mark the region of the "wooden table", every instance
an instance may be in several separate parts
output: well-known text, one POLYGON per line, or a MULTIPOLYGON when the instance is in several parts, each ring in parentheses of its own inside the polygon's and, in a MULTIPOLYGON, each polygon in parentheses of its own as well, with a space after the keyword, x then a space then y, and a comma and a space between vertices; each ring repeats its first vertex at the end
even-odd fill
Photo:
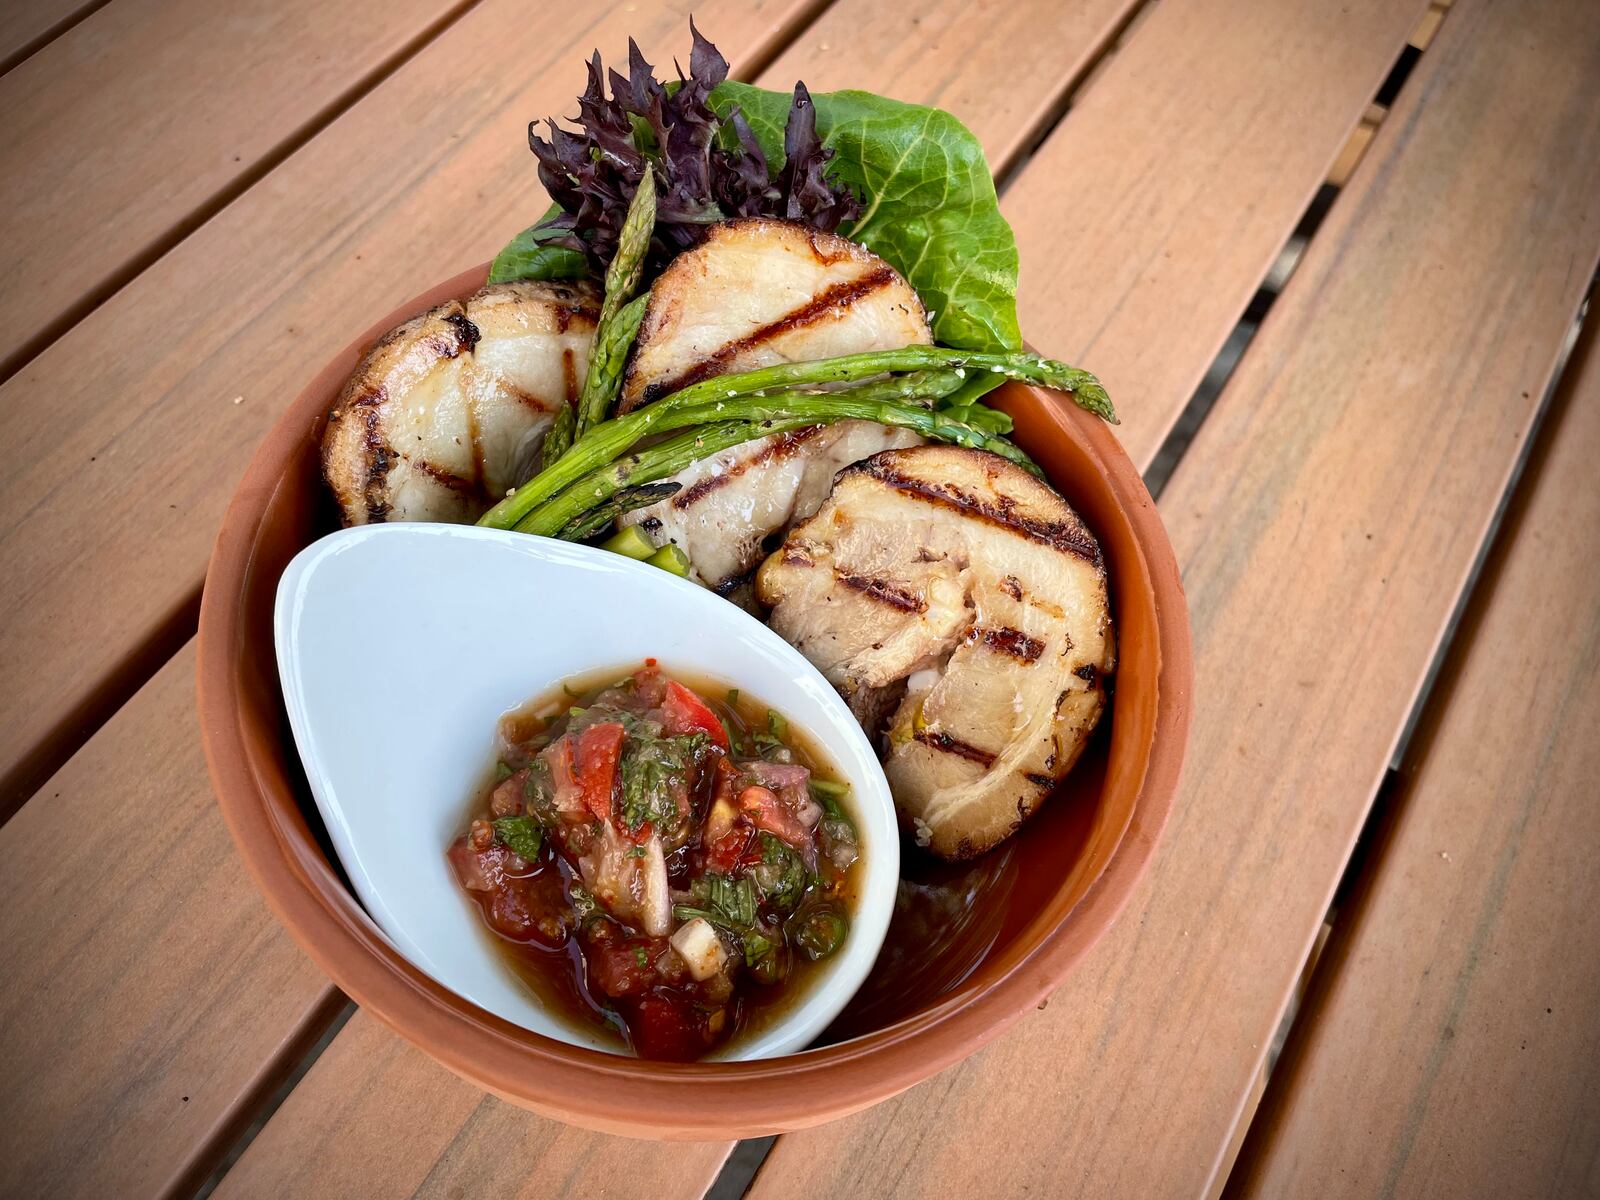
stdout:
POLYGON ((534 5, 506 0, 19 0, 0 15, 0 374, 8 442, 0 506, 0 1195, 262 1195, 955 1196, 1600 1195, 1600 334, 1582 321, 1600 255, 1600 3, 1496 0, 925 0, 916 11, 872 0, 701 0, 694 15, 745 77, 773 85, 866 86, 954 110, 985 143, 1023 254, 1023 327, 1032 342, 1105 378, 1173 535, 1191 605, 1199 697, 1185 783, 1155 863, 1118 925, 1051 1000, 982 1053, 888 1104, 770 1145, 650 1144, 587 1134, 481 1095, 345 1002, 280 929, 242 873, 210 794, 197 742, 191 644, 204 565, 224 504, 261 434, 311 372, 368 319, 491 252, 545 206, 522 134, 528 118, 569 110, 590 48, 617 60, 631 31, 658 64, 687 49, 686 0, 534 5))

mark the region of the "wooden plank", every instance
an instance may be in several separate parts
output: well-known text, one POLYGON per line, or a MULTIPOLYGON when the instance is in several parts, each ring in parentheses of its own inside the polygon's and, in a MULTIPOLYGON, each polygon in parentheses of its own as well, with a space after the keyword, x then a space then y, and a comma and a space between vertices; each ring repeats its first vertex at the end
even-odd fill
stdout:
POLYGON ((105 0, 10 0, 0 17, 0 72, 6 71, 35 51, 105 0))
POLYGON ((1183 790, 1150 875, 1121 923, 1047 1005, 980 1055, 893 1102, 821 1129, 780 1139, 757 1181, 753 1196, 974 1194, 1195 1195, 1206 1190, 1318 929, 1351 846, 1505 484, 1600 249, 1599 9, 1583 0, 1513 7, 1460 0, 1160 498, 1186 578, 1201 686, 1183 790))
POLYGON ((910 10, 869 0, 838 0, 763 73, 768 86, 785 89, 801 78, 813 92, 865 87, 899 99, 941 107, 959 116, 980 140, 993 170, 1001 176, 1039 134, 1058 108, 1067 82, 1078 76, 1114 33, 1134 3, 1124 0, 976 0, 929 0, 910 10))
MULTIPOLYGON (((143 643, 159 630, 186 624, 220 515, 253 449, 283 404, 358 330, 364 314, 380 313, 493 252, 545 207, 525 138, 529 118, 570 110, 589 48, 599 45, 610 61, 624 61, 630 32, 662 62, 686 53, 689 0, 643 6, 628 1, 551 7, 533 21, 519 0, 486 0, 310 142, 0 387, 15 468, 0 479, 0 610, 0 670, 10 684, 0 699, 0 811, 22 799, 107 705, 126 692, 143 643)), ((762 58, 816 7, 816 0, 715 0, 695 7, 697 18, 735 62, 762 58)))
POLYGON ((1416 767, 1352 911, 1342 920, 1314 999, 1296 1025, 1249 1143, 1236 1190, 1242 1196, 1600 1195, 1600 1033, 1593 1021, 1600 1003, 1600 874, 1593 860, 1600 833, 1595 781, 1600 763, 1600 492, 1592 477, 1600 449, 1600 323, 1590 314, 1587 361, 1572 364, 1563 402, 1539 440, 1548 452, 1525 472, 1523 508, 1506 523, 1500 555, 1481 584, 1482 601, 1462 629, 1463 648, 1431 703, 1434 725, 1422 733, 1416 767))
POLYGON ((194 1185, 209 1171, 219 1133, 235 1126, 309 1029, 328 1016, 333 993, 325 978, 282 932, 241 869, 204 780, 193 695, 193 649, 179 655, 43 789, 38 800, 0 830, 0 1050, 7 1082, 0 1090, 0 1195, 149 1196, 194 1185))
POLYGON ((1147 463, 1181 413, 1376 92, 1427 4, 1370 0, 1334 5, 1311 0, 1281 0, 1254 7, 1245 21, 1233 0, 1161 3, 1114 57, 1007 191, 1002 206, 1018 232, 1022 269, 1020 301, 1023 328, 1033 345, 1097 371, 1115 399, 1123 421, 1119 434, 1136 461, 1147 463))
POLYGON ((729 1143, 665 1144, 592 1134, 539 1117, 497 1099, 461 1080, 359 1010, 221 1182, 217 1197, 318 1197, 338 1195, 439 1197, 480 1196, 536 1198, 605 1195, 700 1199, 731 1148, 729 1143))
POLYGON ((315 0, 249 0, 223 5, 207 0, 113 0, 0 79, 0 111, 6 112, 6 134, 0 142, 0 270, 8 284, 0 294, 0 374, 91 299, 100 296, 145 255, 307 129, 339 109, 462 7, 463 0, 362 0, 331 6, 315 0))

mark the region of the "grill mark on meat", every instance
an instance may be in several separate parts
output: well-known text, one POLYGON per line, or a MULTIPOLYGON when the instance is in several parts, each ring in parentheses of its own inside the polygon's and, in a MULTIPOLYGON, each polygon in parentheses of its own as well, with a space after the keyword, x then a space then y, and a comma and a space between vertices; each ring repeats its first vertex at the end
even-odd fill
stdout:
POLYGON ((836 567, 833 574, 840 584, 879 603, 902 612, 926 612, 926 602, 920 597, 888 581, 869 576, 848 573, 836 567))
POLYGON ((450 490, 462 495, 477 498, 481 493, 481 485, 420 458, 409 460, 413 467, 450 490))
POLYGON ((380 387, 374 392, 371 404, 364 408, 363 446, 365 458, 365 482, 364 499, 369 523, 383 523, 391 507, 384 497, 384 486, 387 476, 393 465, 394 453, 381 434, 381 413, 377 405, 384 396, 384 389, 380 387))
POLYGON ((525 390, 516 387, 501 379, 500 384, 515 400, 536 412, 543 414, 552 411, 543 400, 525 390))
POLYGON ((786 545, 782 553, 782 564, 805 568, 814 568, 816 564, 813 559, 797 548, 791 548, 786 545))
POLYGON ((804 304, 779 318, 721 346, 701 361, 667 380, 654 381, 643 388, 638 403, 645 404, 718 374, 725 365, 741 353, 770 341, 778 336, 816 323, 837 309, 846 307, 893 283, 897 277, 892 267, 882 265, 855 279, 836 284, 817 294, 804 304))
POLYGON ((1042 521, 1022 515, 1003 496, 1000 504, 988 503, 952 485, 938 483, 907 475, 875 456, 847 469, 862 472, 879 482, 903 494, 989 523, 1095 564, 1100 562, 1098 545, 1083 526, 1055 521, 1042 521))
POLYGON ((1049 790, 1053 788, 1056 782, 1051 776, 1039 773, 1028 772, 1023 775, 1026 780, 1042 790, 1049 790))
POLYGON ((1098 675, 1097 667, 1092 663, 1087 663, 1075 670, 1074 674, 1091 686, 1095 683, 1098 675))
POLYGON ((473 477, 471 483, 472 494, 480 498, 487 496, 486 477, 486 468, 475 393, 469 390, 465 396, 464 412, 473 470, 473 477))
MULTIPOLYGON (((579 388, 576 377, 575 357, 571 348, 563 348, 563 374, 565 390, 565 403, 572 404, 579 394, 579 388)), ((565 326, 563 321, 563 331, 565 326)))
POLYGON ((912 734, 915 741, 942 752, 952 754, 987 768, 993 764, 996 756, 951 735, 940 731, 925 729, 912 734))
POLYGON ((1000 583, 1001 590, 1014 599, 1020 601, 1023 594, 1020 582, 1015 576, 1007 575, 1000 583))
POLYGON ((726 470, 704 477, 676 493, 670 502, 675 510, 684 511, 752 468, 787 458, 822 430, 823 426, 814 426, 779 435, 757 453, 731 463, 726 470))
POLYGON ((1018 630, 1007 627, 982 627, 974 625, 966 637, 969 642, 981 640, 991 649, 1026 663, 1037 662, 1044 650, 1044 643, 1018 630))
POLYGON ((753 579, 760 565, 759 561, 743 571, 736 572, 715 583, 711 589, 718 595, 725 598, 753 579))

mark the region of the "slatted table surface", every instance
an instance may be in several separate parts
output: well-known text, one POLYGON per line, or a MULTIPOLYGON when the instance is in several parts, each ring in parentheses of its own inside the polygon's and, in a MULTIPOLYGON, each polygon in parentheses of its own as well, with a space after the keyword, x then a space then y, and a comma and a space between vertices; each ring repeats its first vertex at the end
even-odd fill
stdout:
POLYGON ((1099 372, 1119 404, 1122 440, 1155 491, 1184 572, 1196 649, 1197 705, 1184 783, 1152 870, 1113 930, 1046 1004, 976 1056, 877 1109, 773 1142, 656 1145, 576 1131, 484 1096, 350 1005, 281 930, 244 876, 210 794, 196 734, 192 640, 203 567, 224 506, 255 444, 306 378, 368 319, 493 252, 545 204, 523 136, 529 118, 569 110, 590 50, 618 59, 632 33, 656 63, 686 52, 688 4, 675 0, 532 6, 513 1, 24 0, 0 14, 0 382, 9 446, 0 497, 0 1196, 594 1195, 1571 1196, 1600 1194, 1600 739, 1600 318, 1587 317, 1600 251, 1600 7, 1591 0, 926 0, 703 0, 694 15, 746 80, 866 87, 952 110, 983 142, 1022 251, 1022 326, 1033 345, 1099 372))

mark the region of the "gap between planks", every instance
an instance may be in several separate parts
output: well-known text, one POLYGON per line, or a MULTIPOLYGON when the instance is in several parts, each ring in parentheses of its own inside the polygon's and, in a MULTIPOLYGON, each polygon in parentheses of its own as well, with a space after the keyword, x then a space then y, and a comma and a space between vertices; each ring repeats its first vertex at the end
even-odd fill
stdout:
MULTIPOLYGON (((310 141, 482 1, 461 0, 347 89, 256 162, 77 301, 57 319, 0 360, 0 385, 13 376, 75 325, 310 141)), ((194 635, 197 625, 201 580, 160 620, 132 653, 113 663, 97 686, 88 690, 65 718, 0 777, 0 824, 4 823, 125 703, 194 635)), ((80 21, 103 5, 81 13, 80 21)))
MULTIPOLYGON (((1600 278, 1597 270, 1582 308, 1572 324, 1557 367, 1541 399, 1522 450, 1395 753, 1395 759, 1359 833, 1351 857, 1274 1041, 1273 1054, 1252 1094, 1249 1112, 1234 1133, 1229 1161, 1210 1194, 1215 1197, 1240 1195, 1251 1163, 1261 1158, 1264 1139, 1274 1136, 1273 1121, 1284 1106, 1279 1091, 1287 1085, 1277 1071, 1307 1051, 1304 1043, 1337 974, 1345 964, 1348 947, 1408 803, 1410 784, 1431 753, 1456 680, 1472 654, 1481 621, 1491 605, 1514 539, 1522 535, 1525 514, 1572 400, 1571 393, 1584 364, 1574 353, 1588 325, 1592 336, 1600 318, 1593 309, 1600 278)), ((1588 337, 1589 354, 1594 356, 1599 339, 1588 337)))
POLYGON ((325 105, 242 172, 134 254, 118 268, 88 290, 56 318, 0 359, 0 384, 5 382, 122 288, 258 182, 388 78, 482 0, 458 0, 450 8, 325 105))
POLYGON ((112 1, 110 0, 89 0, 84 4, 60 18, 17 46, 0 58, 0 76, 4 75, 45 47, 65 34, 112 1))
POLYGON ((1495 565, 1502 557, 1530 487, 1529 466, 1548 453, 1546 426, 1574 367, 1572 355, 1585 324, 1594 319, 1593 304, 1600 277, 1598 272, 1582 308, 1571 326, 1557 366, 1530 425, 1529 436, 1513 469, 1463 590, 1396 745, 1393 758, 1361 828, 1324 920, 1307 954, 1297 983, 1288 1000, 1260 1073, 1237 1122, 1208 1195, 1208 1200, 1225 1195, 1239 1156, 1251 1135, 1260 1106, 1302 1019, 1313 1008, 1316 990, 1327 985, 1327 976, 1338 967, 1338 956, 1325 954, 1332 940, 1343 933, 1355 913, 1377 860, 1382 855, 1399 807, 1404 804, 1405 780, 1427 751, 1427 732, 1440 716, 1435 699, 1455 663, 1465 657, 1470 645, 1474 614, 1482 608, 1493 585, 1495 565))

